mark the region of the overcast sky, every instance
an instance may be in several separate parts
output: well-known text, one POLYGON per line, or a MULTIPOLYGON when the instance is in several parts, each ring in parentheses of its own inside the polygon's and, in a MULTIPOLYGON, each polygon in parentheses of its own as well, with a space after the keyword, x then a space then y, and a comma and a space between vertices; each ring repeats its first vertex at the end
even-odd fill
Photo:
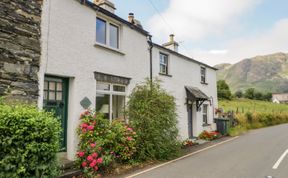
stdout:
POLYGON ((184 54, 211 65, 222 63, 235 63, 242 59, 251 57, 279 52, 288 52, 288 0, 112 0, 117 8, 116 14, 126 19, 129 12, 133 12, 136 18, 141 21, 144 28, 152 34, 155 42, 161 44, 167 41, 169 34, 174 33, 176 39, 180 44, 180 52, 184 54))

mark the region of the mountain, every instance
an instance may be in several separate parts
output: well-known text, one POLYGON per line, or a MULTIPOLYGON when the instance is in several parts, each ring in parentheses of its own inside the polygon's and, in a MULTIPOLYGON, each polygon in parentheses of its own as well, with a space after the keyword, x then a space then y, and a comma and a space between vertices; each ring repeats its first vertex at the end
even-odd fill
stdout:
POLYGON ((269 55, 259 56, 251 58, 245 59, 235 64, 219 64, 214 67, 220 70, 217 71, 217 80, 224 80, 228 83, 230 87, 232 92, 240 90, 244 91, 245 89, 250 88, 254 88, 259 91, 264 92, 288 92, 288 53, 277 53, 269 55))

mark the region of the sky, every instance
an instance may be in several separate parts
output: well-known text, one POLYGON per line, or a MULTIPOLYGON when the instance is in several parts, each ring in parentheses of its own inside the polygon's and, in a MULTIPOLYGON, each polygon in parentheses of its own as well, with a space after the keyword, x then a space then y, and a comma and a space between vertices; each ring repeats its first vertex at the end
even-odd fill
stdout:
POLYGON ((153 41, 159 44, 162 44, 168 41, 169 34, 174 34, 176 42, 179 42, 179 52, 207 64, 212 65, 223 63, 236 63, 243 59, 253 57, 259 55, 264 55, 279 52, 284 52, 288 53, 288 0, 111 0, 115 5, 117 9, 115 14, 127 20, 128 13, 133 11, 136 19, 140 20, 145 30, 149 31, 153 37, 153 41))

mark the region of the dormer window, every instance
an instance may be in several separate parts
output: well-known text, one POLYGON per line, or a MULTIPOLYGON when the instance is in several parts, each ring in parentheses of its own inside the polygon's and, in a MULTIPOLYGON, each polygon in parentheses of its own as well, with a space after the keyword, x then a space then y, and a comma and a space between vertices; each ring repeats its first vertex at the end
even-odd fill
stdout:
POLYGON ((119 49, 119 27, 102 19, 97 17, 96 20, 96 42, 98 43, 112 48, 119 49))

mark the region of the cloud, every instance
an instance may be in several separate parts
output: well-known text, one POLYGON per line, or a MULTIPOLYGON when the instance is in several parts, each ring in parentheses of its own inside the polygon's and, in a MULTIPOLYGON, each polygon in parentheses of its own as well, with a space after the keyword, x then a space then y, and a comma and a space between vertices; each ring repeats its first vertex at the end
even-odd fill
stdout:
POLYGON ((221 63, 235 63, 245 58, 252 57, 259 55, 271 54, 278 52, 288 52, 288 18, 286 19, 282 19, 278 21, 269 29, 263 31, 263 32, 253 36, 248 36, 237 39, 233 39, 229 41, 219 45, 225 49, 226 53, 221 53, 222 50, 213 50, 205 49, 207 50, 199 49, 194 49, 186 53, 187 55, 192 56, 196 59, 209 64, 213 65, 221 63))
POLYGON ((226 30, 233 29, 238 24, 236 19, 262 1, 260 0, 188 0, 170 0, 169 7, 165 11, 160 14, 155 14, 149 21, 147 25, 151 32, 153 36, 157 37, 157 39, 162 40, 166 39, 170 33, 175 33, 178 40, 191 41, 195 41, 200 40, 211 35, 217 35, 221 34, 226 30))

